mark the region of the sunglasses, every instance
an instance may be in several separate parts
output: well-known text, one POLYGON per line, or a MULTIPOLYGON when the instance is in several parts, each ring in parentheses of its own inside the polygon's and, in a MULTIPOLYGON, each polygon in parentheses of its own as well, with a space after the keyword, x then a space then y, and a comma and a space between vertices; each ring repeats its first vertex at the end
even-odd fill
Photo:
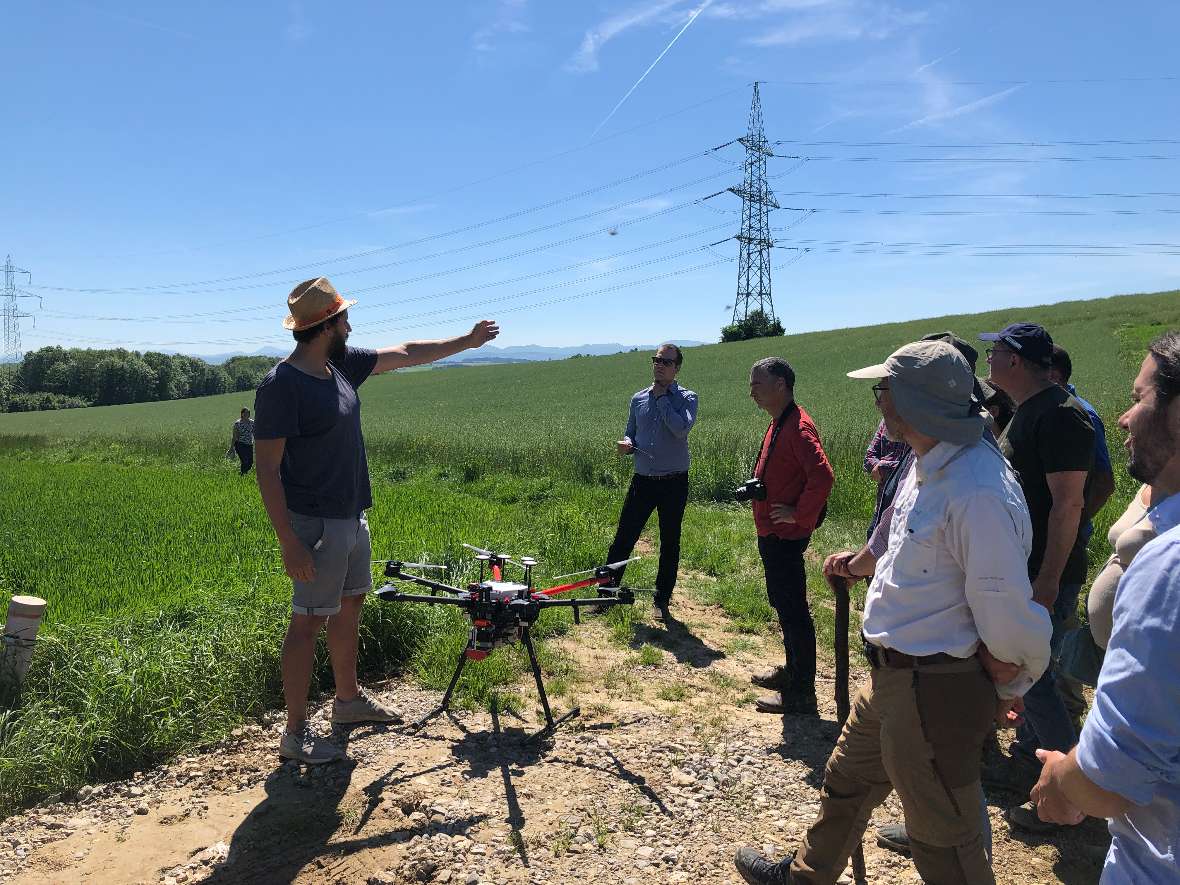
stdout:
POLYGON ((888 391, 890 387, 878 385, 874 385, 871 389, 873 393, 875 401, 879 403, 882 397, 883 393, 888 391))
POLYGON ((653 364, 668 367, 674 366, 677 364, 675 359, 663 358, 654 355, 651 359, 652 359, 653 364))

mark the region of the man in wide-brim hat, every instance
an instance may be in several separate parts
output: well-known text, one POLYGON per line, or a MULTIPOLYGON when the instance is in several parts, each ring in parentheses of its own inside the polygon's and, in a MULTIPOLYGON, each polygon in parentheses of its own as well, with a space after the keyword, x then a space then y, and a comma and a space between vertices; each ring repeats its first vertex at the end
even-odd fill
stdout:
POLYGON ((357 301, 344 298, 324 276, 298 284, 287 298, 288 314, 283 323, 297 341, 293 352, 266 375, 256 392, 254 429, 258 486, 281 548, 284 567, 293 584, 292 614, 283 647, 282 671, 288 722, 278 750, 281 756, 313 765, 345 757, 344 750, 313 733, 307 726, 307 701, 317 636, 324 623, 335 681, 331 723, 394 722, 401 717, 388 705, 357 685, 356 666, 361 607, 372 583, 370 538, 365 513, 372 503, 357 389, 370 375, 431 362, 486 343, 499 335, 495 322, 482 320, 465 335, 438 341, 414 341, 375 350, 348 346, 348 311, 357 301))
POLYGON ((901 799, 914 862, 924 882, 994 885, 979 809, 981 752, 995 718, 1003 718, 1048 665, 1051 628, 1047 612, 1034 602, 1024 562, 1031 544, 1032 526, 1017 480, 993 442, 984 436, 984 422, 972 400, 974 380, 969 363, 945 341, 921 341, 901 347, 885 363, 849 373, 850 377, 876 380, 873 392, 890 437, 908 442, 916 456, 895 496, 888 548, 880 558, 856 570, 851 550, 828 557, 824 571, 846 577, 873 574, 864 609, 863 638, 872 673, 858 691, 853 708, 825 770, 820 814, 794 855, 775 864, 747 846, 739 849, 734 864, 748 883, 836 883, 874 810, 895 789, 901 799), (1007 664, 1006 680, 994 683, 981 658, 984 642, 995 659, 991 666, 1007 664))

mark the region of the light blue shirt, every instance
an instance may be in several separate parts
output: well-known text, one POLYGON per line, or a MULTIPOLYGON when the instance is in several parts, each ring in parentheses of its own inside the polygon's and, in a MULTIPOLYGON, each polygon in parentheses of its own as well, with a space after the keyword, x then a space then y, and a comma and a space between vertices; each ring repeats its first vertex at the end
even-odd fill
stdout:
POLYGON ((1180 495, 1174 495, 1159 503, 1148 516, 1159 535, 1142 548, 1119 583, 1114 610, 1114 625, 1095 695, 1093 710, 1086 721, 1077 750, 1078 765, 1093 783, 1134 803, 1127 813, 1109 822, 1112 843, 1101 878, 1103 885, 1150 885, 1176 882, 1180 831, 1180 495))
POLYGON ((637 448, 633 455, 636 473, 647 477, 688 472, 690 461, 687 437, 696 420, 698 404, 697 395, 673 382, 663 397, 655 398, 651 386, 636 393, 632 398, 625 435, 637 448))

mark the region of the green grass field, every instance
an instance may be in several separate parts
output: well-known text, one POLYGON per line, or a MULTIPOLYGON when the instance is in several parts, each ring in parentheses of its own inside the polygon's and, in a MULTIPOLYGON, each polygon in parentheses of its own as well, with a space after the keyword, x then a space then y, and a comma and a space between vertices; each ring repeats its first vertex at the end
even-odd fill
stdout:
MULTIPOLYGON (((0 600, 25 592, 50 600, 48 618, 21 706, 0 714, 0 812, 94 778, 117 775, 223 734, 237 723, 279 703, 278 654, 290 591, 254 484, 223 459, 231 422, 252 397, 239 394, 195 400, 0 416, 0 600)), ((627 399, 649 379, 648 353, 544 363, 401 373, 372 379, 361 389, 375 503, 370 515, 376 558, 427 557, 461 567, 463 541, 538 556, 549 575, 594 565, 606 551, 631 465, 612 451, 625 422, 627 399)), ((688 349, 680 381, 700 394, 702 406, 691 440, 693 496, 684 531, 682 569, 714 576, 710 592, 740 630, 761 630, 769 620, 748 509, 728 502, 730 488, 748 475, 766 418, 747 398, 748 366, 761 356, 784 355, 797 369, 797 399, 814 415, 838 476, 828 519, 811 546, 817 554, 859 543, 874 491, 861 468, 863 450, 877 419, 868 385, 844 378, 844 371, 881 360, 896 347, 927 332, 950 328, 967 338, 1024 318, 1044 323, 1073 356, 1078 390, 1100 409, 1110 433, 1119 491, 1098 520, 1098 540, 1133 492, 1115 423, 1149 339, 1180 324, 1180 292, 1131 296, 688 349)), ((432 687, 444 684, 465 629, 457 616, 399 606, 368 605, 361 664, 368 673, 410 672, 432 687)), ((480 702, 519 674, 519 656, 500 652, 486 666, 468 669, 463 689, 468 702, 480 702)), ((818 628, 830 644, 831 623, 824 587, 813 562, 811 587, 818 628)), ((628 579, 641 586, 654 579, 655 559, 638 563, 628 579)), ((559 677, 564 663, 546 651, 545 669, 559 677)), ((569 617, 552 617, 543 632, 565 631, 569 617)), ((331 678, 322 659, 317 677, 331 678)), ((1096 541, 1091 558, 1106 557, 1096 541)))

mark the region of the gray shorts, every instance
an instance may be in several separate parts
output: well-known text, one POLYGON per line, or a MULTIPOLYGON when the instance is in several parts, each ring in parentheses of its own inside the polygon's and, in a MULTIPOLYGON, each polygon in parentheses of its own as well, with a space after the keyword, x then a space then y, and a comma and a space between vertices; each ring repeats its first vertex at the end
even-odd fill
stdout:
POLYGON ((300 615, 329 616, 340 612, 342 596, 364 595, 372 588, 370 531, 364 513, 355 519, 340 519, 309 516, 287 510, 293 532, 312 552, 316 575, 313 582, 293 581, 293 611, 300 615))

